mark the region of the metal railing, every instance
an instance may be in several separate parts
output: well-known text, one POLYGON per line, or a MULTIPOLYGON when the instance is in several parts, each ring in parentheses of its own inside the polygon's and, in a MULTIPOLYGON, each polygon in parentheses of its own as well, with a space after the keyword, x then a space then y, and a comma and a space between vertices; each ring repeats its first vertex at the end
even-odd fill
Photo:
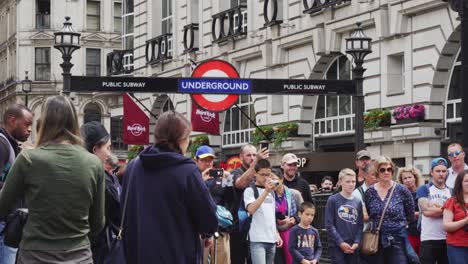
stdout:
POLYGON ((133 72, 133 51, 131 50, 115 50, 107 54, 106 66, 107 68, 107 75, 109 76, 113 75, 128 74, 132 72, 133 72))

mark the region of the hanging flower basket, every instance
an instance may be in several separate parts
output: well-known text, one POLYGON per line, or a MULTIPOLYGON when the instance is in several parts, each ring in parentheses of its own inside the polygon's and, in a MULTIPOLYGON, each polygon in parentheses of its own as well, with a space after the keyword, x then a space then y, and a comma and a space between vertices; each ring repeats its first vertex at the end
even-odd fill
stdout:
POLYGON ((369 129, 375 129, 380 127, 389 126, 390 126, 391 120, 391 114, 389 110, 387 109, 374 109, 364 114, 364 128, 369 129))
POLYGON ((393 112, 393 116, 395 119, 397 124, 403 124, 419 122, 423 122, 425 119, 425 109, 424 105, 420 104, 413 104, 415 105, 399 106, 394 108, 393 112))

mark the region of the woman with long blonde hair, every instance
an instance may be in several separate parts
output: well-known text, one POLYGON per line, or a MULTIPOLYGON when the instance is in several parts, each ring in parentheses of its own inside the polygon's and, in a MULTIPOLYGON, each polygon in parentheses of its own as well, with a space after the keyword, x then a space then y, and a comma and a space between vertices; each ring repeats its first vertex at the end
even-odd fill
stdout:
POLYGON ((23 230, 23 234, 17 257, 17 263, 93 263, 89 238, 97 234, 104 227, 104 172, 102 164, 96 156, 89 153, 81 146, 82 142, 80 134, 76 111, 69 99, 63 96, 54 96, 47 99, 43 105, 41 113, 41 121, 35 149, 25 150, 18 156, 7 177, 5 184, 0 192, 0 216, 4 216, 18 200, 24 198, 29 211, 28 218, 23 230))

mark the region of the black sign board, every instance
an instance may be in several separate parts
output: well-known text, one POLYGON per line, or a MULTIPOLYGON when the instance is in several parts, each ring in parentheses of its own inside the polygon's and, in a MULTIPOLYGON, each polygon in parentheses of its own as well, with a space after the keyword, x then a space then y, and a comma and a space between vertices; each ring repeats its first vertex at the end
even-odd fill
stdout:
POLYGON ((356 92, 356 86, 355 81, 349 80, 319 80, 297 79, 239 79, 231 78, 227 79, 215 78, 182 78, 160 77, 96 77, 72 76, 70 92, 142 92, 175 93, 204 93, 227 94, 236 94, 235 90, 239 87, 239 94, 246 93, 244 88, 248 87, 249 93, 254 94, 321 95, 354 95, 356 92), (182 84, 185 88, 189 86, 193 89, 183 89, 182 84))

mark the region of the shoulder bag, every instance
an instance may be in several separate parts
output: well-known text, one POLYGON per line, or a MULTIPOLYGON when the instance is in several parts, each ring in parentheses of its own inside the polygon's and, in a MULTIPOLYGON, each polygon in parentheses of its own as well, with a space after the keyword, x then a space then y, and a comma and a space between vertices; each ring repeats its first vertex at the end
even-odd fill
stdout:
POLYGON ((378 226, 376 230, 367 230, 363 232, 363 234, 361 252, 366 255, 370 255, 375 254, 378 250, 380 229, 383 222, 384 216, 386 212, 387 208, 392 197, 397 184, 395 183, 394 183, 389 197, 386 203, 381 216, 378 226))
MULTIPOLYGON (((102 264, 126 264, 127 262, 125 254, 125 249, 123 243, 123 231, 125 215, 128 197, 128 192, 129 192, 133 176, 131 171, 130 166, 126 169, 129 173, 125 173, 125 177, 129 177, 128 184, 127 188, 125 193, 123 206, 121 214, 121 219, 120 224, 118 230, 117 236, 112 239, 108 244, 110 247, 106 257, 105 255, 102 264)), ((136 160, 132 163, 134 164, 138 161, 136 160)))

